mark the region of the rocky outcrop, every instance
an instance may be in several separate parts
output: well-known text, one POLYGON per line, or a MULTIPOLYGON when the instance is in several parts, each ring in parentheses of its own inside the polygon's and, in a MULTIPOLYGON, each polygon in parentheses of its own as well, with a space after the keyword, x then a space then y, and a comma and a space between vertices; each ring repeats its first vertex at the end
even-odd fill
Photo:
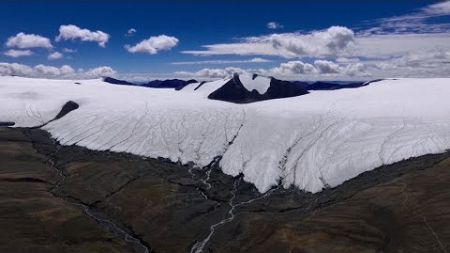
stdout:
POLYGON ((336 90, 340 89, 359 88, 374 83, 385 80, 386 79, 378 79, 374 80, 365 82, 330 82, 320 81, 314 82, 309 84, 301 82, 295 82, 300 85, 301 85, 306 88, 304 89, 311 90, 336 90))
POLYGON ((177 90, 181 89, 187 85, 192 83, 196 83, 198 81, 191 79, 193 80, 187 80, 174 79, 158 80, 154 80, 144 83, 131 82, 110 77, 105 77, 104 76, 103 81, 111 84, 122 85, 140 86, 144 87, 155 88, 173 88, 177 90))
MULTIPOLYGON (((241 81, 238 74, 235 74, 232 79, 231 79, 221 87, 210 94, 208 97, 210 99, 218 100, 236 103, 248 103, 272 99, 285 98, 303 95, 309 93, 303 88, 288 81, 284 81, 276 79, 272 77, 270 79, 270 85, 265 93, 261 94, 256 90, 248 90, 241 81)), ((254 80, 258 75, 253 75, 254 80)))
POLYGON ((154 80, 142 85, 142 86, 154 88, 173 88, 177 90, 179 90, 191 83, 195 83, 198 81, 194 80, 188 80, 188 81, 177 79, 168 79, 166 80, 154 80))
POLYGON ((105 77, 104 76, 103 81, 111 84, 124 85, 136 85, 136 84, 123 80, 116 79, 111 77, 105 77))
POLYGON ((44 126, 56 120, 60 119, 69 113, 79 108, 79 105, 76 103, 72 101, 68 101, 63 105, 61 109, 55 117, 47 122, 44 123, 40 125, 33 127, 35 128, 39 128, 44 126))
POLYGON ((0 127, 7 127, 14 126, 15 124, 15 122, 5 121, 1 122, 0 123, 0 127))

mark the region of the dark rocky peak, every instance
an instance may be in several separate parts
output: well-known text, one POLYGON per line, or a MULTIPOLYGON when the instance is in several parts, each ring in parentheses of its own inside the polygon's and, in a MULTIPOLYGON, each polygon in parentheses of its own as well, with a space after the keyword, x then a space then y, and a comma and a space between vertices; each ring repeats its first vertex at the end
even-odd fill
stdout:
POLYGON ((234 74, 232 79, 231 79, 218 89, 211 93, 208 97, 210 99, 219 100, 236 103, 248 103, 266 100, 291 97, 303 95, 308 93, 303 87, 299 86, 292 82, 279 80, 272 77, 266 77, 255 74, 249 76, 246 74, 238 75, 240 74, 234 74))

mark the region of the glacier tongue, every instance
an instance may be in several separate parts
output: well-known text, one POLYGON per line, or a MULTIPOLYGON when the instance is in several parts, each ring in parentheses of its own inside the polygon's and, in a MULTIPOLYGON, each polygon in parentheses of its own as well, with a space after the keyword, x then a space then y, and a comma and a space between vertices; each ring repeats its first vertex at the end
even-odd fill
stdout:
POLYGON ((293 185, 310 192, 317 192, 326 187, 334 187, 359 174, 382 165, 425 154, 443 152, 450 147, 450 79, 411 79, 385 80, 361 88, 330 91, 316 91, 304 96, 239 105, 205 98, 214 86, 220 87, 224 80, 203 87, 204 92, 196 92, 109 85, 99 80, 52 80, 11 77, 0 77, 0 122, 15 122, 18 127, 27 127, 40 125, 54 118, 64 104, 70 100, 79 104, 79 108, 43 127, 64 145, 79 145, 92 149, 125 152, 151 157, 162 157, 185 163, 192 162, 198 167, 206 166, 217 157, 221 157, 220 166, 224 173, 235 176, 243 173, 245 181, 252 182, 263 193, 280 182, 286 187, 293 185))

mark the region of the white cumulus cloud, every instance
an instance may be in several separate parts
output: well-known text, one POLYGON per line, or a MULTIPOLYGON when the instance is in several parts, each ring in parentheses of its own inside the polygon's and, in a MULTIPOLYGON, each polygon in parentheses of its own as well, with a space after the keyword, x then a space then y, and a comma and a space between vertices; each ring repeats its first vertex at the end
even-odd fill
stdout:
POLYGON ((169 50, 177 45, 179 41, 176 37, 164 35, 160 35, 158 36, 153 36, 149 38, 144 40, 133 46, 127 45, 125 45, 125 50, 126 48, 128 52, 133 53, 145 53, 153 55, 163 50, 169 50))
POLYGON ((325 60, 316 60, 315 62, 314 60, 314 65, 319 73, 327 74, 334 73, 339 73, 341 70, 339 65, 333 62, 325 60))
POLYGON ((132 36, 138 31, 134 28, 130 28, 125 35, 128 36, 132 36))
POLYGON ((61 59, 63 56, 64 55, 59 52, 52 52, 54 53, 50 53, 48 56, 48 59, 51 60, 61 59))
POLYGON ((22 57, 25 56, 29 56, 33 54, 34 53, 30 50, 21 50, 11 49, 4 52, 4 55, 14 58, 22 57))
POLYGON ((83 29, 75 25, 61 25, 59 29, 59 35, 56 37, 56 41, 69 40, 78 40, 86 42, 97 42, 99 46, 104 47, 105 47, 110 37, 110 35, 104 32, 99 30, 95 31, 92 31, 88 29, 83 29))
POLYGON ((266 24, 268 25, 266 25, 268 29, 279 29, 283 28, 283 25, 277 22, 273 21, 268 23, 266 24))
POLYGON ((52 77, 59 76, 64 76, 72 74, 76 73, 75 72, 73 68, 67 65, 63 65, 62 67, 58 68, 59 67, 50 66, 39 64, 40 65, 36 65, 33 69, 36 75, 37 74, 39 76, 48 76, 52 77))
POLYGON ((301 74, 311 74, 316 72, 316 68, 311 64, 302 62, 303 61, 290 61, 285 63, 281 63, 280 66, 273 68, 265 73, 277 76, 289 76, 301 74))
POLYGON ((78 51, 75 49, 67 48, 63 48, 63 52, 68 53, 74 53, 78 51))
POLYGON ((75 73, 75 71, 71 66, 67 65, 63 65, 60 69, 60 73, 63 75, 69 75, 75 73))
POLYGON ((301 61, 289 61, 285 63, 281 63, 280 66, 267 70, 262 70, 262 73, 275 76, 282 79, 284 78, 293 79, 318 79, 325 77, 329 77, 332 79, 339 79, 343 77, 368 76, 367 66, 362 63, 353 63, 355 62, 347 63, 342 63, 342 64, 331 61, 325 60, 315 60, 312 64, 301 61))
POLYGON ((39 35, 33 34, 26 34, 22 32, 21 32, 13 36, 12 36, 8 38, 6 43, 6 47, 11 48, 18 48, 22 49, 35 48, 43 48, 50 49, 53 47, 49 39, 45 37, 39 35))
POLYGON ((116 73, 117 72, 110 67, 108 66, 101 66, 99 67, 94 68, 87 70, 84 74, 85 76, 91 78, 109 76, 114 76, 116 73))

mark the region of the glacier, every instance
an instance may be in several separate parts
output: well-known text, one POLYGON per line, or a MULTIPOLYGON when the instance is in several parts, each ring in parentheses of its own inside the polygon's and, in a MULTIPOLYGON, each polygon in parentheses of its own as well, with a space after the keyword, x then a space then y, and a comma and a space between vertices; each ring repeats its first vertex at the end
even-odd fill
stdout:
MULTIPOLYGON (((123 152, 154 158, 160 157, 185 164, 192 163, 200 169, 220 157, 219 165, 224 173, 234 176, 242 174, 245 181, 253 183, 260 192, 267 192, 273 185, 281 184, 286 188, 292 186, 314 193, 328 187, 334 187, 368 170, 420 155, 445 152, 450 146, 450 78, 408 78, 384 80, 359 88, 349 89, 312 91, 307 95, 245 104, 238 104, 208 99, 208 95, 224 85, 229 79, 203 83, 192 83, 181 90, 138 87, 107 84, 100 79, 86 80, 55 80, 0 76, 0 122, 14 122, 16 127, 30 127, 41 126, 63 145, 79 145, 90 149, 123 152), (68 101, 74 101, 80 107, 57 120, 51 121, 68 101)), ((260 77, 252 83, 247 76, 242 78, 244 86, 249 89, 255 89, 260 93, 267 90, 267 82, 260 77)))

